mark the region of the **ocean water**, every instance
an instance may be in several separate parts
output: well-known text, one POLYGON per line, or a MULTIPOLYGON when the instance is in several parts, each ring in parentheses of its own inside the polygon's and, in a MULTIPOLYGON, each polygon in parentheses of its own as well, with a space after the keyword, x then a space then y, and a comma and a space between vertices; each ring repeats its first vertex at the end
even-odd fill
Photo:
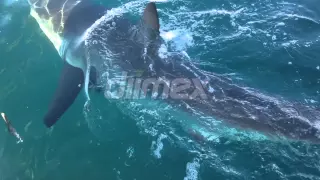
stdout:
MULTIPOLYGON (((7 132, 5 124, 0 122, 0 180, 51 179, 114 179, 121 180, 134 179, 138 180, 161 179, 207 180, 220 179, 320 179, 320 145, 303 142, 269 139, 256 132, 247 132, 229 127, 212 128, 211 131, 200 131, 206 141, 200 141, 184 132, 183 124, 164 121, 153 121, 155 114, 137 119, 123 113, 124 110, 106 102, 105 97, 91 93, 95 103, 95 112, 88 111, 84 107, 86 100, 83 92, 72 106, 52 129, 45 129, 42 119, 56 87, 62 65, 62 61, 51 43, 41 31, 34 19, 30 17, 27 3, 22 0, 1 0, 0 8, 0 111, 5 112, 25 142, 17 144, 16 139, 7 132)), ((209 1, 205 0, 164 0, 157 2, 161 26, 161 35, 171 48, 184 52, 203 70, 217 73, 232 79, 243 86, 257 89, 267 95, 275 98, 302 103, 306 106, 320 107, 320 8, 317 0, 248 0, 244 1, 226 0, 209 1)), ((147 1, 114 1, 100 1, 104 5, 132 13, 133 16, 139 17, 147 1)))

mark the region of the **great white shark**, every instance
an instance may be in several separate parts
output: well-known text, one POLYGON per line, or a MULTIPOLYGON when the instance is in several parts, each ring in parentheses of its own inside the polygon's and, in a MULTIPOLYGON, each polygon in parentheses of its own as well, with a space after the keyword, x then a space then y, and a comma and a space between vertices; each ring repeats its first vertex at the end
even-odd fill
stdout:
MULTIPOLYGON (((270 135, 279 134, 292 139, 304 140, 319 142, 319 131, 317 125, 320 116, 319 112, 309 107, 287 103, 280 103, 276 100, 258 93, 236 85, 223 76, 207 73, 198 69, 193 63, 181 54, 177 54, 166 57, 159 56, 159 50, 163 41, 160 35, 159 17, 155 2, 149 2, 144 9, 141 19, 135 24, 129 17, 121 16, 115 16, 110 19, 103 19, 104 15, 111 10, 90 0, 28 0, 30 5, 30 14, 38 23, 41 29, 52 43, 64 62, 58 86, 50 106, 44 118, 44 124, 48 127, 53 126, 73 103, 83 87, 88 98, 88 87, 100 87, 107 96, 111 91, 109 87, 111 81, 120 77, 122 72, 127 72, 140 80, 147 79, 165 79, 155 98, 149 98, 150 101, 157 99, 177 108, 175 114, 186 113, 191 116, 197 114, 214 117, 223 120, 227 124, 241 128, 250 129, 270 135), (172 82, 179 79, 179 83, 184 85, 183 92, 188 95, 184 98, 164 98, 166 82, 172 82), (103 81, 103 76, 108 76, 110 81, 103 81), (185 81, 185 79, 191 79, 196 81, 185 81), (133 75, 138 71, 140 75, 133 75), (106 54, 100 57, 101 52, 106 54), (105 60, 109 58, 113 60, 105 60)), ((146 93, 154 86, 149 86, 145 89, 139 86, 146 93)), ((134 86, 136 81, 132 80, 130 84, 134 86)), ((174 86, 177 88, 181 90, 181 86, 174 86)))

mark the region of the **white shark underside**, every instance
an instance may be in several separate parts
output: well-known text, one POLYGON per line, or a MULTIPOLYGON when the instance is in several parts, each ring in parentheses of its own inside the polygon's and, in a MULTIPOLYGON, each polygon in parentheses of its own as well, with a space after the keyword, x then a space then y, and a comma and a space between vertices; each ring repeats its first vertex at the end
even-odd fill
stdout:
MULTIPOLYGON (((229 81, 219 76, 212 75, 208 76, 199 70, 189 62, 182 62, 178 57, 174 57, 168 60, 164 60, 158 57, 157 50, 159 43, 159 23, 158 14, 154 3, 149 3, 145 9, 140 22, 135 28, 138 29, 131 40, 128 38, 133 36, 129 32, 130 28, 126 20, 118 20, 113 31, 108 30, 109 25, 101 23, 92 31, 97 31, 90 37, 90 41, 95 42, 91 49, 97 52, 103 47, 109 47, 104 51, 110 51, 116 54, 122 54, 118 61, 113 63, 117 64, 118 69, 114 69, 109 66, 110 71, 134 71, 141 70, 148 73, 150 65, 157 69, 156 77, 174 78, 181 77, 185 78, 206 77, 207 81, 205 91, 210 99, 193 101, 191 100, 180 100, 174 101, 170 99, 160 101, 166 104, 171 105, 177 109, 171 112, 175 117, 192 115, 196 112, 201 112, 202 116, 213 117, 235 126, 256 130, 269 134, 279 133, 293 139, 309 140, 315 142, 319 142, 318 131, 314 126, 316 119, 320 117, 319 112, 303 107, 306 110, 302 114, 294 115, 286 110, 292 107, 285 107, 269 99, 246 90, 233 84, 229 81), (144 63, 141 57, 145 49, 147 49, 147 63, 144 63), (110 31, 107 39, 101 31, 110 31)), ((96 20, 100 19, 106 11, 106 8, 91 4, 90 1, 60 0, 29 0, 31 11, 31 16, 35 18, 42 30, 50 40, 61 57, 65 62, 57 90, 52 103, 44 119, 45 123, 48 127, 52 126, 63 114, 73 102, 79 93, 83 85, 87 93, 89 79, 91 76, 90 69, 92 65, 98 67, 101 63, 98 57, 87 62, 85 51, 89 50, 83 48, 83 41, 89 39, 83 39, 83 36, 96 20)), ((145 108, 151 109, 153 102, 145 103, 145 108)), ((96 81, 95 76, 92 81, 96 81)))
POLYGON ((83 22, 80 22, 80 32, 77 32, 77 27, 71 28, 66 27, 66 21, 69 19, 77 19, 77 12, 73 11, 85 11, 88 6, 90 7, 90 1, 84 0, 28 0, 30 7, 30 14, 37 22, 41 29, 51 42, 63 60, 65 64, 60 77, 59 85, 48 113, 52 115, 47 114, 47 116, 54 116, 52 117, 44 117, 52 120, 45 120, 45 124, 48 126, 52 126, 68 108, 73 102, 82 88, 82 86, 85 86, 85 90, 88 98, 88 90, 90 71, 87 67, 86 59, 76 51, 80 51, 80 46, 82 42, 81 38, 85 31, 83 30, 89 27, 95 20, 103 15, 104 11, 92 12, 94 15, 90 15, 88 19, 81 17, 78 18, 83 18, 83 22), (71 12, 73 12, 73 17, 69 17, 71 12), (76 6, 79 10, 74 10, 76 6))
POLYGON ((30 15, 36 20, 39 25, 41 29, 52 43, 57 51, 60 53, 60 49, 63 41, 63 35, 64 25, 67 18, 69 14, 74 7, 82 1, 71 1, 67 0, 63 1, 57 0, 28 0, 30 7, 30 15))

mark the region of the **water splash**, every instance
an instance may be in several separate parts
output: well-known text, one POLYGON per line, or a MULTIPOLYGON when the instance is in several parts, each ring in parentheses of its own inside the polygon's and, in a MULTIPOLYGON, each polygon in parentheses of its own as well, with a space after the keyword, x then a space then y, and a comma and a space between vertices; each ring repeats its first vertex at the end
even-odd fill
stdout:
POLYGON ((186 170, 186 177, 184 177, 184 180, 198 180, 199 172, 200 165, 199 163, 199 159, 195 159, 191 162, 187 163, 186 170))
POLYGON ((160 134, 160 135, 156 142, 154 141, 153 140, 151 148, 153 152, 153 154, 154 156, 159 159, 161 158, 161 152, 164 146, 162 140, 166 138, 167 138, 167 136, 163 134, 160 134))

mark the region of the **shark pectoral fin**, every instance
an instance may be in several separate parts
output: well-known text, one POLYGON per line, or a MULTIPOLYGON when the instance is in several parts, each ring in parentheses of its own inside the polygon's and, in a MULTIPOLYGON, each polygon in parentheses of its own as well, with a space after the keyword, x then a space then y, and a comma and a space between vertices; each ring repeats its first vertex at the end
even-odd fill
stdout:
POLYGON ((44 118, 44 124, 48 127, 50 127, 55 124, 64 113, 73 103, 77 96, 81 90, 84 82, 84 74, 82 70, 82 69, 74 67, 67 63, 65 63, 61 74, 59 83, 49 109, 44 118))

